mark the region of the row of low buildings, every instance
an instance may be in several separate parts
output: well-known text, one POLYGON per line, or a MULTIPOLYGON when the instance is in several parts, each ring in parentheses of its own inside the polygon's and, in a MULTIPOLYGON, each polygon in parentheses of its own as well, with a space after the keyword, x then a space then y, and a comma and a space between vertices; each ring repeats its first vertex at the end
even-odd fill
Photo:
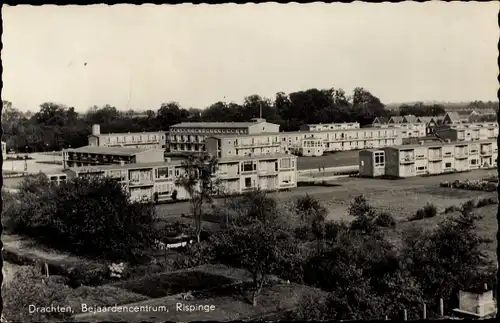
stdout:
POLYGON ((450 141, 441 143, 422 143, 415 145, 404 145, 389 147, 382 149, 373 149, 360 151, 359 156, 359 176, 370 177, 388 176, 400 178, 416 176, 428 174, 441 174, 446 173, 472 170, 482 168, 495 168, 497 164, 498 148, 496 140, 491 139, 489 140, 483 140, 467 142, 454 142, 450 141))

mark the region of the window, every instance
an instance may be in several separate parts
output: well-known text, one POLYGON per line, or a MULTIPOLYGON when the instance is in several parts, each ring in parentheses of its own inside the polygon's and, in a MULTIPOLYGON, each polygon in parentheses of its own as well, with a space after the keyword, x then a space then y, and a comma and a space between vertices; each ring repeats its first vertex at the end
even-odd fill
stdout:
POLYGON ((385 157, 384 152, 377 152, 374 154, 375 158, 375 167, 384 167, 385 165, 385 157))
POLYGON ((175 169, 175 176, 179 176, 180 175, 180 171, 177 167, 177 169, 175 169))
POLYGON ((251 179, 252 178, 249 177, 245 178, 245 186, 246 188, 250 188, 251 186, 251 179))
POLYGON ((254 170, 253 163, 254 162, 248 161, 247 162, 243 162, 243 164, 241 166, 241 170, 245 172, 248 172, 254 170))
POLYGON ((288 168, 292 167, 289 165, 291 164, 290 161, 291 161, 290 158, 284 158, 280 160, 281 164, 281 168, 288 168))
POLYGON ((419 171, 423 171, 427 169, 427 167, 425 166, 421 166, 417 167, 418 172, 419 171))
POLYGON ((445 163, 445 168, 451 168, 451 163, 445 163))
POLYGON ((158 168, 156 173, 158 174, 156 174, 157 176, 155 177, 160 178, 168 178, 169 172, 168 168, 166 167, 162 167, 164 168, 158 168))
POLYGON ((471 165, 477 165, 477 159, 472 159, 470 162, 471 165))

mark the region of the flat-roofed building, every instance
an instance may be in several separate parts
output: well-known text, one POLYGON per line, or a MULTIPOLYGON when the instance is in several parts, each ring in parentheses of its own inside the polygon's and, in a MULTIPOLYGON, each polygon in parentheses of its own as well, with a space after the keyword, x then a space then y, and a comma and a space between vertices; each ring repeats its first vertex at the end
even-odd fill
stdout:
MULTIPOLYGON (((218 153, 229 154, 226 156, 244 156, 250 154, 259 154, 264 153, 268 154, 277 153, 299 153, 305 147, 304 143, 310 140, 323 143, 322 147, 324 152, 342 151, 371 148, 379 148, 394 145, 402 145, 401 128, 361 128, 359 129, 347 129, 323 131, 304 131, 273 133, 265 133, 249 135, 235 135, 213 136, 214 139, 206 139, 207 143, 207 152, 209 145, 212 152, 219 150, 216 156, 224 157, 218 153)), ((317 155, 318 151, 313 153, 312 149, 308 153, 306 149, 306 154, 317 155)))
MULTIPOLYGON (((400 178, 418 176, 428 174, 439 174, 472 170, 482 168, 495 168, 497 164, 498 148, 496 140, 483 140, 472 142, 456 142, 432 143, 423 143, 415 145, 404 145, 384 148, 385 156, 385 172, 383 175, 400 178)), ((370 167, 370 164, 366 164, 369 152, 360 152, 360 164, 362 159, 366 167, 370 167)), ((380 170, 368 169, 363 172, 366 176, 372 174, 380 176, 380 170)))
POLYGON ((151 148, 166 149, 166 143, 167 135, 165 131, 149 132, 119 133, 112 133, 102 134, 100 131, 100 125, 96 124, 92 126, 92 134, 88 136, 88 146, 107 147, 151 148))
POLYGON ((444 124, 439 126, 434 129, 436 135, 445 140, 458 141, 470 141, 479 140, 494 139, 498 137, 498 124, 494 122, 489 123, 481 123, 459 124, 444 124))
POLYGON ((348 129, 359 129, 361 125, 357 122, 351 122, 349 123, 341 123, 319 124, 310 124, 301 126, 300 129, 302 131, 327 131, 331 130, 348 129))
POLYGON ((267 122, 265 119, 256 118, 251 122, 185 122, 171 126, 169 132, 168 139, 170 152, 200 152, 205 150, 205 138, 217 135, 242 135, 279 132, 279 125, 267 122))
POLYGON ((322 156, 324 153, 324 143, 322 139, 320 138, 310 138, 306 139, 303 139, 301 142, 299 147, 291 150, 293 153, 299 156, 322 156))
POLYGON ((168 160, 159 162, 126 164, 122 165, 106 165, 70 168, 69 171, 75 176, 83 177, 96 176, 103 176, 113 178, 120 182, 129 194, 132 201, 149 201, 154 200, 156 192, 159 201, 172 200, 174 197, 179 200, 184 200, 189 198, 187 191, 181 186, 177 186, 175 182, 176 178, 182 174, 183 170, 181 161, 172 161, 168 160))
POLYGON ((380 149, 369 149, 367 150, 363 150, 359 152, 359 175, 362 177, 377 177, 385 175, 385 151, 380 149))
POLYGON ((162 162, 164 161, 164 150, 156 148, 137 148, 109 147, 86 146, 78 148, 63 150, 63 168, 91 166, 93 165, 132 164, 139 163, 162 162))
POLYGON ((218 167, 217 176, 220 180, 225 193, 242 193, 257 189, 272 191, 287 189, 293 188, 297 186, 297 157, 289 154, 273 154, 271 155, 259 155, 245 156, 223 157, 218 160, 218 167))
MULTIPOLYGON (((190 199, 189 193, 181 186, 176 185, 176 181, 184 172, 182 161, 172 161, 168 159, 163 162, 125 164, 121 165, 104 165, 68 168, 73 176, 104 176, 114 178, 121 183, 130 195, 132 201, 149 201, 154 200, 156 195, 159 201, 168 201, 174 198, 181 200, 190 199)), ((219 158, 218 163, 218 168, 215 175, 220 181, 221 194, 238 194, 257 189, 273 191, 293 188, 297 186, 296 165, 296 156, 284 154, 219 158)))

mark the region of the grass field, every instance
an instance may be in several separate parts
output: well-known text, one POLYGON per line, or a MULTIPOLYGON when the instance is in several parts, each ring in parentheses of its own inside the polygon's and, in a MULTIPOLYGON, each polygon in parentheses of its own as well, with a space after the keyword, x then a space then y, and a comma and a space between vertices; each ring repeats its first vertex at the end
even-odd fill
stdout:
POLYGON ((342 152, 328 153, 323 156, 315 157, 298 157, 297 166, 298 170, 311 169, 317 169, 320 167, 330 167, 343 166, 358 165, 358 159, 359 151, 340 151, 342 152))

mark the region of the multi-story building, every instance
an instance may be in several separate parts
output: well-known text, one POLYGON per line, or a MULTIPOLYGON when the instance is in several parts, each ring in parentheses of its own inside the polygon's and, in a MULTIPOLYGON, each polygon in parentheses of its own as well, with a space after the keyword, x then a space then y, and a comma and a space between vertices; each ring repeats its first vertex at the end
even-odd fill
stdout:
POLYGON ((170 152, 200 152, 205 150, 205 139, 210 136, 219 135, 242 135, 279 132, 279 125, 267 122, 265 119, 256 118, 251 122, 186 122, 174 125, 170 127, 168 138, 170 152))
POLYGON ((302 151, 303 154, 310 156, 318 155, 322 150, 326 152, 351 150, 382 147, 402 144, 401 128, 361 128, 359 129, 350 129, 323 131, 306 131, 272 133, 266 133, 250 135, 235 135, 215 136, 209 145, 207 138, 207 147, 215 142, 232 156, 245 156, 251 154, 256 154, 265 153, 269 154, 276 153, 286 153, 290 152, 298 154, 302 151), (314 142, 322 142, 322 146, 317 146, 311 147, 309 144, 311 140, 314 142), (320 148, 315 150, 312 148, 320 148))
POLYGON ((104 176, 113 178, 120 182, 130 195, 131 200, 136 201, 152 201, 157 193, 158 201, 172 200, 174 198, 181 200, 188 199, 189 195, 185 189, 181 186, 176 185, 175 179, 180 176, 183 171, 182 165, 180 161, 173 161, 168 160, 159 162, 126 164, 120 165, 106 165, 83 167, 70 168, 69 171, 72 176, 78 176, 82 177, 89 176, 104 176))
POLYGON ((6 142, 2 141, 1 140, 1 144, 2 156, 5 158, 7 154, 6 146, 6 142))
MULTIPOLYGON (((184 167, 181 161, 172 161, 168 159, 161 162, 139 163, 116 165, 104 165, 81 167, 73 167, 68 169, 71 176, 104 176, 114 178, 119 181, 130 195, 131 200, 138 201, 149 201, 155 199, 155 194, 159 201, 171 200, 175 198, 179 200, 190 199, 189 195, 185 188, 176 184, 176 180, 184 173, 184 167)), ((218 159, 218 169, 215 175, 220 181, 218 192, 222 194, 235 194, 242 193, 259 188, 265 190, 278 190, 289 189, 297 186, 296 165, 296 156, 280 154, 265 156, 226 157, 218 159)))
POLYGON ((135 148, 113 147, 84 146, 79 148, 63 150, 63 168, 91 166, 97 165, 130 164, 141 163, 160 162, 164 162, 164 149, 154 148, 135 148))
POLYGON ((493 168, 497 166, 498 147, 496 140, 482 140, 473 142, 456 142, 432 143, 423 143, 416 145, 406 145, 390 147, 386 147, 382 150, 372 150, 360 152, 359 156, 360 176, 374 177, 384 175, 401 178, 429 174, 439 174, 460 171, 466 171, 481 168, 493 168))
POLYGON ((326 131, 330 130, 351 129, 359 129, 361 125, 357 122, 352 122, 350 123, 341 123, 319 124, 310 124, 301 126, 300 129, 302 131, 326 131))
POLYGON ((376 128, 400 128, 402 138, 418 138, 427 136, 428 131, 427 128, 428 128, 426 123, 421 121, 416 117, 412 115, 400 117, 392 117, 385 123, 385 119, 379 118, 375 118, 372 126, 376 128))
POLYGON ((167 136, 165 131, 151 132, 121 133, 116 133, 100 134, 100 125, 96 124, 92 126, 92 134, 88 136, 88 146, 107 147, 119 147, 142 148, 158 148, 166 149, 166 140, 167 136))
POLYGON ((441 138, 445 140, 458 141, 468 141, 479 140, 494 139, 498 137, 498 124, 493 122, 489 123, 480 123, 458 124, 444 124, 435 128, 434 130, 436 135, 441 138))

